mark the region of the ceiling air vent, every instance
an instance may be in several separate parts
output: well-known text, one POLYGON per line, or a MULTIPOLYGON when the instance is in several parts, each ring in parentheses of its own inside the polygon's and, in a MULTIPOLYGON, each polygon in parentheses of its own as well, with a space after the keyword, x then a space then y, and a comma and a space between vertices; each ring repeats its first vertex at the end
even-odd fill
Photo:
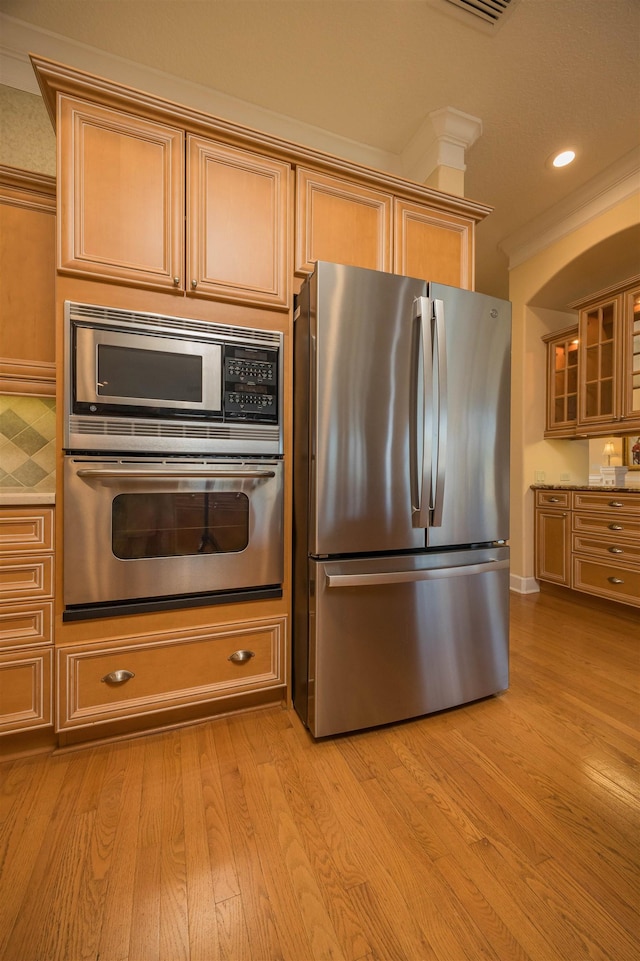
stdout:
POLYGON ((447 0, 447 2, 477 18, 486 23, 493 25, 497 24, 506 12, 511 8, 515 7, 519 0, 447 0))

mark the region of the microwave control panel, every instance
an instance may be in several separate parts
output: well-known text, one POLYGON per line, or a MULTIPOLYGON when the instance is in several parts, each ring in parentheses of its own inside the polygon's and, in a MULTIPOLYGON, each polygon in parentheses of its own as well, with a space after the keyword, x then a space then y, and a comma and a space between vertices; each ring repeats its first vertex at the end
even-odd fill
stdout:
POLYGON ((226 344, 224 348, 223 405, 225 419, 263 420, 276 423, 278 419, 278 350, 260 347, 256 348, 226 344))

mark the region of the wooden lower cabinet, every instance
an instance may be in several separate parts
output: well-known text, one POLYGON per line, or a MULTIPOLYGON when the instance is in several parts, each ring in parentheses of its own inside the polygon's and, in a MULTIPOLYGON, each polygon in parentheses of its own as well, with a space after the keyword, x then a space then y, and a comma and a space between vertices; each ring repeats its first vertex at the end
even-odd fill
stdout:
POLYGON ((54 590, 53 535, 53 507, 2 507, 0 511, 0 735, 15 735, 52 726, 53 600, 54 590))
POLYGON ((11 734, 52 725, 52 649, 50 645, 42 648, 29 649, 0 654, 0 734, 11 734))
POLYGON ((551 494, 547 492, 536 491, 535 531, 535 578, 570 587, 571 571, 571 520, 569 508, 570 502, 570 494, 551 494))
POLYGON ((535 512, 535 575, 538 580, 564 585, 573 589, 640 608, 640 492, 576 491, 537 490, 535 512))
POLYGON ((57 653, 58 686, 57 727, 59 731, 103 724, 124 718, 134 718, 186 707, 202 706, 204 717, 211 713, 211 705, 220 701, 239 700, 246 694, 273 691, 273 702, 279 699, 278 689, 287 684, 286 649, 286 618, 282 617, 178 632, 160 633, 60 648, 57 653))

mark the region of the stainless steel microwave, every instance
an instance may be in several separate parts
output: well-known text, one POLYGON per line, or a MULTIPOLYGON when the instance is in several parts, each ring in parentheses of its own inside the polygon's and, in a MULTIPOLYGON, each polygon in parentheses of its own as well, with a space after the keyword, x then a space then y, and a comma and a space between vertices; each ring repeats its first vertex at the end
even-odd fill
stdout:
POLYGON ((282 408, 282 333, 65 301, 65 450, 82 451, 243 455, 248 454, 281 455, 283 451, 282 408))

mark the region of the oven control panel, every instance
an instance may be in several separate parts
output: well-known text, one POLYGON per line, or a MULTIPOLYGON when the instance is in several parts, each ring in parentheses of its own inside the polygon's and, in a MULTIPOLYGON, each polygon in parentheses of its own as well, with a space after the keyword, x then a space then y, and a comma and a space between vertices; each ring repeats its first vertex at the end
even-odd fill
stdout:
POLYGON ((260 347, 256 348, 225 344, 224 351, 223 393, 223 407, 225 419, 239 419, 278 422, 278 350, 260 347))

